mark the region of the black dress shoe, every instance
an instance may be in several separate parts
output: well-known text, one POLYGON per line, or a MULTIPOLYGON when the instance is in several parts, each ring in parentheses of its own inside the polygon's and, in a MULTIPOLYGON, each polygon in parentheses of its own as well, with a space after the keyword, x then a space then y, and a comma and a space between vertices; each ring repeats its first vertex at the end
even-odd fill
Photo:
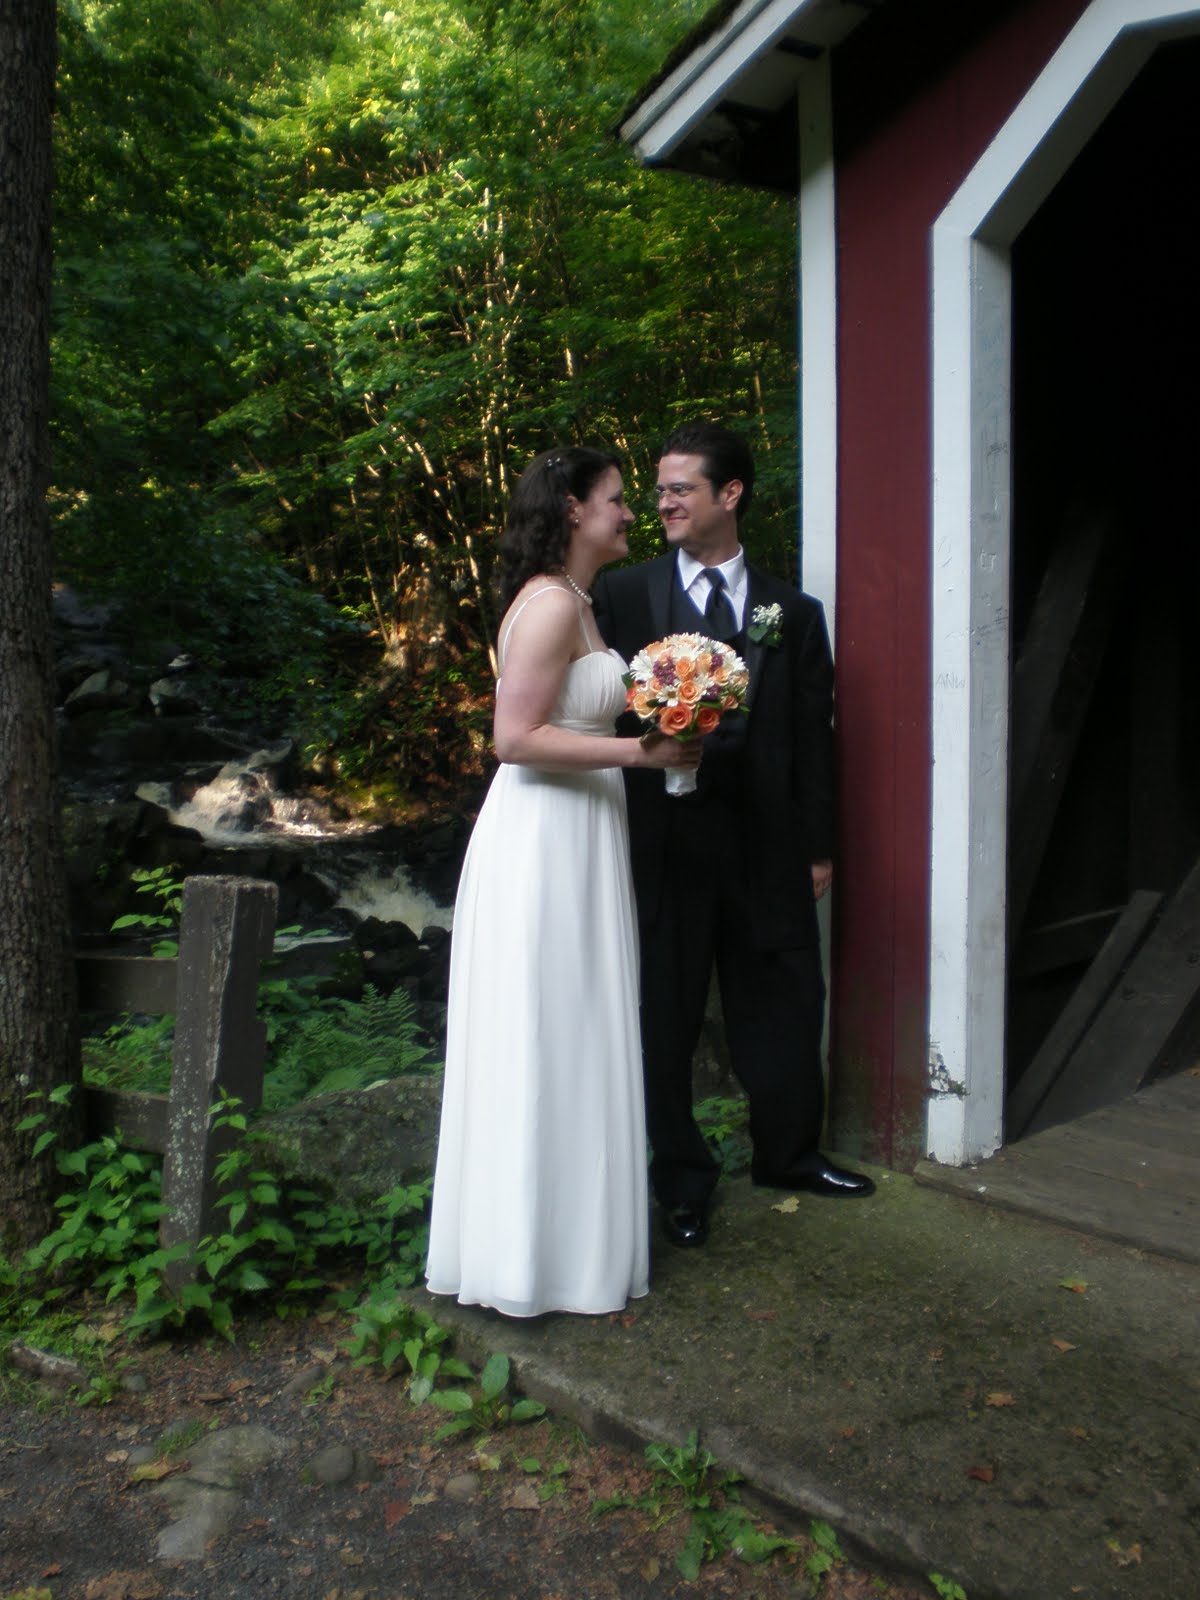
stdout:
POLYGON ((865 1197, 875 1192, 875 1183, 868 1177, 838 1167, 817 1153, 795 1165, 782 1175, 768 1175, 758 1170, 752 1170, 752 1180, 756 1185, 791 1190, 804 1191, 831 1197, 865 1197))
POLYGON ((703 1245, 708 1236, 708 1218, 703 1208, 689 1205, 662 1207, 663 1228, 670 1242, 678 1247, 685 1248, 703 1245))

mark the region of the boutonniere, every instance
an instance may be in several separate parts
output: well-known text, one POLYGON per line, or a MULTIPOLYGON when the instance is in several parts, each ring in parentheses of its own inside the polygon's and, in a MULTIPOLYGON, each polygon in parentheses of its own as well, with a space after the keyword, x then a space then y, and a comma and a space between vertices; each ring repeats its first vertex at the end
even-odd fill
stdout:
POLYGON ((747 631, 748 638, 756 643, 763 643, 772 648, 780 646, 782 639, 782 608, 777 602, 767 606, 758 605, 754 608, 751 621, 747 631))

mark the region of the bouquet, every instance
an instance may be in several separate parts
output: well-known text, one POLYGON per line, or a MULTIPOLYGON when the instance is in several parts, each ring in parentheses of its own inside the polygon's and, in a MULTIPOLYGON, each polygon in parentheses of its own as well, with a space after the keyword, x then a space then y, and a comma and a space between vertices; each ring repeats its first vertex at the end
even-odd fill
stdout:
MULTIPOLYGON (((640 650, 633 658, 625 677, 628 707, 658 733, 683 740, 701 737, 714 731, 725 712, 744 707, 749 677, 745 663, 729 645, 700 634, 673 634, 640 650)), ((696 788, 695 770, 668 769, 664 775, 669 794, 687 794, 696 788)))

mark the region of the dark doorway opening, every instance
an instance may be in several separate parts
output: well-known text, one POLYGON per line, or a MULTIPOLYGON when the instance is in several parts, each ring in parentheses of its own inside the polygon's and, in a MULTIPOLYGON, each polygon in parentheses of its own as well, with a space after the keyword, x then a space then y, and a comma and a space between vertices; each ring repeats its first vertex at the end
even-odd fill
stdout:
POLYGON ((1192 613, 1200 601, 1200 540, 1195 473, 1200 415, 1200 239, 1195 200, 1200 183, 1200 39, 1161 46, 1013 247, 1013 395, 1012 686, 1007 1039, 1008 1137, 1068 1119, 1195 1059, 1200 1041, 1200 634, 1192 613), (1124 1058, 1105 1061, 1105 1039, 1124 1058), (1174 991, 1154 1001, 1155 984, 1174 991))

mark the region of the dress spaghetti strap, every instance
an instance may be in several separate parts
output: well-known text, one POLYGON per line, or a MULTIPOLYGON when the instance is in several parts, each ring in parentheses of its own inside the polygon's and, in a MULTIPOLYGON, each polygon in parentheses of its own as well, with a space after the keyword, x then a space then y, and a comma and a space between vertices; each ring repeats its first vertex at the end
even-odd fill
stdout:
MULTIPOLYGON (((499 664, 502 670, 508 644, 520 615, 528 604, 539 596, 549 592, 566 593, 570 599, 570 592, 557 583, 549 583, 534 590, 525 597, 513 613, 499 650, 499 664)), ((590 654, 591 644, 586 631, 583 613, 577 600, 576 606, 583 642, 590 654)))

